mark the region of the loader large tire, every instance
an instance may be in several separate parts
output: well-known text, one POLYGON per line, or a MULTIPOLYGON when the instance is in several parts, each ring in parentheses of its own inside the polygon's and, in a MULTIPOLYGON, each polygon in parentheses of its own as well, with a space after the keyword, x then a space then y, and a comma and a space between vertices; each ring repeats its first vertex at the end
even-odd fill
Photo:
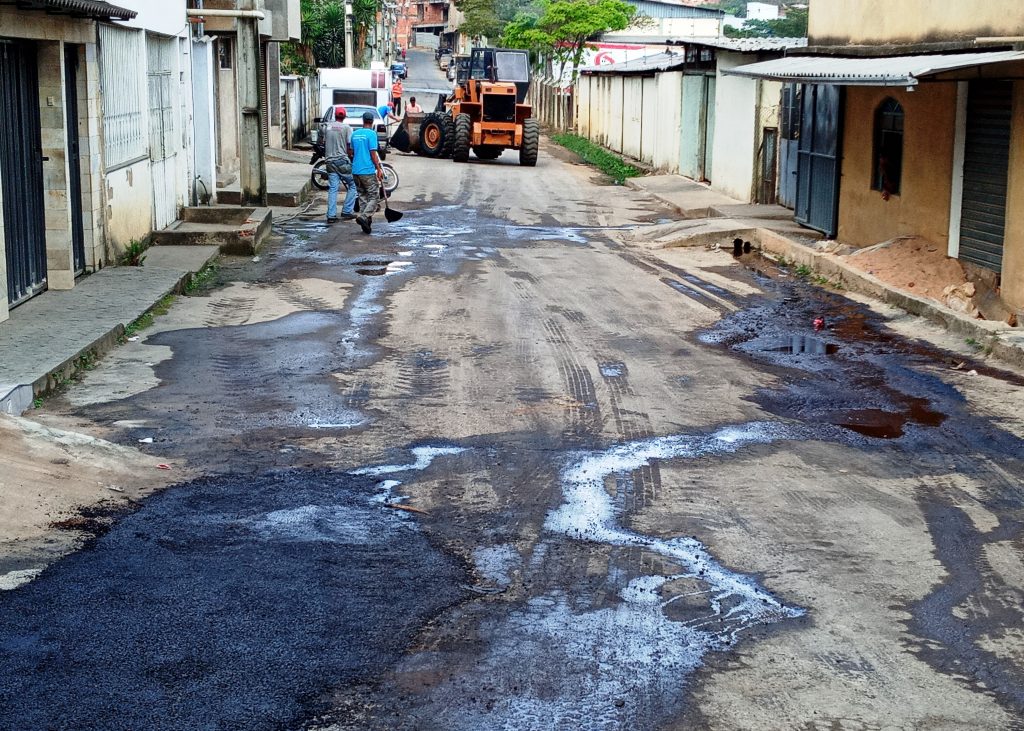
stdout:
POLYGON ((471 147, 472 127, 472 118, 467 114, 459 114, 455 120, 455 128, 453 154, 453 160, 457 162, 468 162, 471 147))
POLYGON ((446 123, 447 115, 436 113, 430 113, 424 116, 420 127, 419 152, 425 156, 435 158, 444 157, 445 146, 451 143, 446 139, 450 134, 449 127, 446 123))
POLYGON ((536 165, 538 159, 540 131, 539 122, 534 118, 529 118, 524 121, 523 126, 523 133, 522 144, 520 148, 520 165, 532 167, 536 165))
POLYGON ((454 126, 454 120, 450 114, 446 113, 441 115, 442 122, 444 129, 444 146, 442 151, 441 158, 450 159, 453 153, 455 139, 454 126))

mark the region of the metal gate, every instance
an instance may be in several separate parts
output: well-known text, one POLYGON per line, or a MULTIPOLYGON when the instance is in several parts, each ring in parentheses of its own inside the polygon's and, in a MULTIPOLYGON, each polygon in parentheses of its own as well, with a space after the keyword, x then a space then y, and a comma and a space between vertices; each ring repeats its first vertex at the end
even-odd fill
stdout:
POLYGON ((971 81, 968 90, 967 121, 964 156, 964 172, 959 251, 959 258, 998 272, 1001 271, 1005 229, 1012 108, 1012 81, 971 81))
POLYGON ((0 182, 2 189, 7 277, 7 295, 10 306, 17 305, 46 288, 45 224, 38 74, 35 45, 0 40, 0 182))
POLYGON ((795 220, 832 238, 837 234, 839 181, 839 149, 842 96, 841 87, 826 85, 804 85, 802 90, 801 117, 801 132, 798 145, 797 181, 795 220))
POLYGON ((782 90, 779 159, 778 204, 791 209, 795 208, 798 168, 798 153, 800 134, 801 86, 794 84, 785 84, 782 90))
POLYGON ((67 152, 69 176, 69 192, 70 200, 73 265, 75 275, 83 273, 86 265, 85 254, 79 130, 78 79, 79 58, 77 46, 65 44, 65 77, 66 103, 67 152))
POLYGON ((161 230, 176 220, 178 216, 176 175, 178 142, 175 132, 175 90, 177 86, 176 59, 178 46, 176 39, 149 35, 146 42, 148 59, 147 76, 149 107, 149 140, 154 209, 154 230, 161 230))

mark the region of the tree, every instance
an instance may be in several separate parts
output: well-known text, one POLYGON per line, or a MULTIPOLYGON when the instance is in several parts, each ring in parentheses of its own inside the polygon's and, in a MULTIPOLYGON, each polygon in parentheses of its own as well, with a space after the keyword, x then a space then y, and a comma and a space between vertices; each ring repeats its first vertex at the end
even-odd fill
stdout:
POLYGON ((726 28, 726 36, 736 38, 767 37, 796 38, 806 37, 808 28, 808 10, 801 8, 790 8, 785 17, 774 20, 747 20, 743 28, 726 28))
POLYGON ((308 76, 318 67, 339 67, 344 65, 344 31, 345 13, 343 0, 301 0, 301 42, 282 44, 282 61, 285 72, 308 76))
POLYGON ((563 75, 567 65, 571 65, 574 82, 587 47, 603 33, 625 29, 632 23, 637 8, 621 0, 542 0, 540 16, 521 13, 505 27, 501 40, 503 46, 530 50, 542 55, 549 55, 560 65, 559 78, 563 75))
POLYGON ((460 33, 470 37, 495 37, 500 35, 504 24, 498 13, 497 4, 492 0, 456 0, 456 6, 464 14, 464 19, 459 28, 460 33))
MULTIPOLYGON (((282 44, 282 61, 285 72, 301 75, 311 75, 316 67, 337 68, 345 65, 345 0, 301 0, 302 42, 282 44)), ((368 32, 376 24, 378 9, 377 0, 353 0, 354 64, 365 57, 368 32)))

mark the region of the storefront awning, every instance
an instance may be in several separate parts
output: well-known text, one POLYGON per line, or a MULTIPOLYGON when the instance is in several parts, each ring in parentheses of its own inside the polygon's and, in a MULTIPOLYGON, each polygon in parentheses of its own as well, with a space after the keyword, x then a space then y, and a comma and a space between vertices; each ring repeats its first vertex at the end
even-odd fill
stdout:
POLYGON ((130 20, 136 17, 136 11, 116 6, 102 0, 17 0, 16 4, 19 9, 44 10, 52 14, 65 14, 74 17, 78 17, 111 20, 130 20))
POLYGON ((725 74, 787 82, 861 86, 916 86, 919 79, 950 71, 1007 62, 1024 60, 1024 51, 993 51, 988 52, 868 58, 841 58, 818 56, 793 56, 741 66, 724 71, 725 74))

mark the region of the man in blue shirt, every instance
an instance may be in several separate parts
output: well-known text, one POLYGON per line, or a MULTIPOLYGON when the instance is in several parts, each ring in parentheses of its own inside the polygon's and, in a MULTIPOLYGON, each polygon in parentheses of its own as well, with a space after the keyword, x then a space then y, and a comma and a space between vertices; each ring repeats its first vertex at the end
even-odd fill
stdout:
POLYGON ((371 233, 372 217, 379 207, 380 186, 383 176, 383 171, 378 154, 379 145, 376 130, 374 129, 375 115, 368 111, 362 114, 363 127, 354 131, 350 143, 353 151, 352 170, 358 192, 360 204, 360 212, 356 219, 365 234, 371 233))

